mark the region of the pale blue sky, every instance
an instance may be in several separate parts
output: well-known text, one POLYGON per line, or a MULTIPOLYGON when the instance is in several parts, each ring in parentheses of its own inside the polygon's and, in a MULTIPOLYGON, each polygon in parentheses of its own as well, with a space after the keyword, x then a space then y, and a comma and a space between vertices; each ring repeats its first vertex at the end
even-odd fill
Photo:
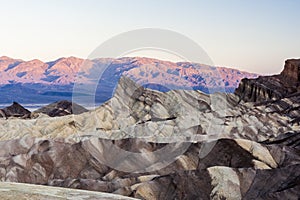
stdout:
POLYGON ((100 44, 115 35, 138 28, 162 28, 172 30, 187 36, 202 46, 216 65, 236 68, 253 72, 266 73, 270 74, 280 72, 286 58, 300 58, 300 1, 292 0, 213 0, 209 1, 193 0, 110 0, 105 1, 95 0, 78 1, 74 0, 54 0, 50 1, 30 0, 11 0, 9 1, 0 1, 0 55, 6 55, 11 57, 29 60, 35 58, 48 61, 61 57, 74 56, 85 58, 100 44))

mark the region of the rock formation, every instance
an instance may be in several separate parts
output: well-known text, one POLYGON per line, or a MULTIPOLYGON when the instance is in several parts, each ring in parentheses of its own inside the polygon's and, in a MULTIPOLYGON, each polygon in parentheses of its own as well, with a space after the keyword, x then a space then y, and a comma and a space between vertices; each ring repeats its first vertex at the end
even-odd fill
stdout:
POLYGON ((285 63, 284 69, 281 73, 281 79, 285 84, 286 82, 286 86, 293 86, 297 87, 299 86, 300 78, 300 59, 288 59, 290 60, 286 60, 285 63))
MULTIPOLYGON (((0 142, 0 155, 1 159, 0 166, 0 179, 4 181, 39 184, 97 191, 124 195, 144 199, 192 199, 196 198, 207 199, 292 199, 299 197, 300 184, 299 179, 300 175, 299 132, 289 132, 275 139, 259 143, 243 139, 219 139, 206 156, 200 158, 201 149, 205 142, 192 142, 184 153, 177 158, 173 163, 163 168, 143 173, 129 173, 116 170, 104 164, 104 159, 127 163, 126 157, 118 161, 108 148, 104 148, 108 142, 130 152, 153 152, 170 144, 142 142, 137 139, 130 139, 115 141, 109 141, 95 137, 79 142, 73 142, 60 139, 54 139, 46 140, 28 137, 9 141, 0 142)), ((149 157, 142 157, 139 161, 153 159, 149 157)), ((141 163, 132 162, 132 168, 141 163)), ((147 154, 140 155, 147 156, 147 154)))
POLYGON ((235 92, 242 100, 246 101, 255 102, 259 102, 263 101, 280 99, 289 95, 296 94, 300 90, 299 86, 300 80, 300 59, 290 59, 285 62, 284 70, 278 75, 268 76, 261 76, 256 79, 242 79, 241 83, 235 92))
POLYGON ((18 103, 16 102, 12 102, 14 103, 10 106, 4 108, 0 110, 0 117, 6 118, 11 117, 12 117, 29 118, 31 113, 30 111, 26 109, 18 103))
POLYGON ((173 90, 162 92, 144 88, 127 77, 121 78, 112 98, 95 110, 76 115, 57 117, 40 116, 29 120, 18 119, 0 120, 0 180, 5 181, 63 187, 96 191, 144 199, 300 199, 300 181, 300 97, 297 91, 297 80, 293 74, 297 62, 288 60, 283 71, 280 75, 259 78, 255 80, 244 80, 234 94, 217 93, 209 95, 194 90, 173 90), (293 84, 288 82, 289 77, 293 80, 293 84))
POLYGON ((93 135, 109 139, 118 139, 136 137, 146 137, 150 140, 154 141, 172 141, 199 138, 202 140, 224 138, 238 138, 251 139, 255 141, 262 141, 279 135, 282 133, 299 128, 297 121, 297 104, 291 98, 283 99, 277 103, 264 104, 254 106, 254 103, 239 103, 239 98, 233 94, 218 93, 210 95, 205 94, 199 91, 183 90, 173 90, 165 93, 144 88, 138 85, 130 79, 126 77, 122 77, 115 91, 114 97, 93 111, 76 115, 63 116, 59 118, 46 118, 42 116, 35 119, 27 120, 14 120, 0 121, 1 130, 7 134, 0 136, 2 140, 12 139, 29 134, 33 136, 42 137, 63 137, 78 138, 93 135), (287 107, 291 115, 287 116, 282 114, 287 107), (13 130, 9 127, 15 127, 13 130))
POLYGON ((41 113, 46 114, 51 117, 63 116, 73 114, 81 114, 88 111, 88 110, 81 106, 73 102, 73 103, 69 101, 63 100, 65 101, 60 101, 50 104, 39 109, 34 112, 35 113, 41 113))

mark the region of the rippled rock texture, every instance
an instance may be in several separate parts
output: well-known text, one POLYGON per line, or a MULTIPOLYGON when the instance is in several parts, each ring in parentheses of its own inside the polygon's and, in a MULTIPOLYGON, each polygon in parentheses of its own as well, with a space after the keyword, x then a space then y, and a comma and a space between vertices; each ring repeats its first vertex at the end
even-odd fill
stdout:
POLYGON ((78 142, 73 142, 60 139, 43 140, 36 138, 26 137, 16 140, 4 141, 0 143, 0 180, 5 181, 39 184, 97 191, 124 195, 144 199, 192 199, 196 198, 209 199, 294 199, 299 197, 300 181, 300 153, 299 132, 289 132, 278 138, 260 143, 242 139, 219 139, 209 148, 204 147, 210 144, 203 142, 195 142, 188 143, 188 148, 182 155, 178 155, 170 165, 152 171, 138 172, 126 172, 114 169, 109 161, 115 162, 117 166, 129 166, 133 168, 150 159, 154 164, 159 159, 153 153, 171 144, 146 142, 138 139, 106 140, 95 137, 78 142), (136 160, 126 157, 122 159, 118 158, 112 150, 115 146, 127 151, 141 154, 140 160, 136 160))

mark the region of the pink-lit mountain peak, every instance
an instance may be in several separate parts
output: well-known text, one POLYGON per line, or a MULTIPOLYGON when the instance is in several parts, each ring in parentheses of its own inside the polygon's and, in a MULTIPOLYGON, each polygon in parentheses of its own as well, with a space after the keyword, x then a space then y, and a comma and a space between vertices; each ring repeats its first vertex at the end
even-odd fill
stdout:
POLYGON ((0 59, 0 61, 13 60, 13 59, 7 56, 1 56, 0 59))
POLYGON ((192 87, 200 86, 198 84, 211 84, 210 87, 220 87, 224 83, 229 87, 237 87, 240 80, 245 77, 251 78, 257 76, 257 75, 233 69, 225 68, 218 68, 197 63, 181 62, 176 63, 169 61, 165 61, 152 58, 138 57, 125 57, 116 59, 108 58, 101 58, 89 60, 73 57, 61 58, 51 62, 46 62, 46 63, 36 59, 30 61, 26 61, 14 59, 3 56, 0 59, 0 75, 1 77, 0 84, 7 84, 12 82, 17 83, 35 83, 57 85, 65 85, 74 83, 76 77, 79 71, 83 82, 91 82, 90 80, 95 79, 95 76, 99 67, 110 66, 106 71, 106 76, 112 76, 124 74, 135 80, 140 84, 151 83, 175 85, 182 85, 192 87))
POLYGON ((66 58, 61 58, 51 63, 48 63, 49 66, 48 69, 49 70, 56 73, 55 74, 55 75, 59 75, 74 74, 78 72, 84 60, 80 58, 73 57, 70 57, 66 58))

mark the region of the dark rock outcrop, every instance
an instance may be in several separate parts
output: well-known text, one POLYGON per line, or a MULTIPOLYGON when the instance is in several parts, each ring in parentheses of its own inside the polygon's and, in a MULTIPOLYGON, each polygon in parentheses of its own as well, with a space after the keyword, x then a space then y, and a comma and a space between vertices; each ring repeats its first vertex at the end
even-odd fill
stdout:
POLYGON ((8 118, 9 117, 16 117, 25 118, 29 118, 31 113, 30 111, 26 109, 18 103, 16 102, 12 102, 14 103, 10 106, 6 107, 2 109, 0 109, 0 117, 8 118))
POLYGON ((60 101, 50 104, 35 111, 35 113, 41 113, 46 114, 51 117, 63 116, 73 114, 80 114, 88 111, 88 110, 81 106, 73 102, 68 101, 64 100, 65 101, 60 101))
POLYGON ((285 64, 284 69, 281 73, 280 76, 282 81, 288 86, 294 86, 298 87, 299 86, 300 78, 300 59, 288 59, 290 60, 286 60, 285 64))
POLYGON ((245 101, 256 102, 262 102, 264 101, 280 99, 292 94, 296 93, 300 91, 299 85, 300 81, 300 59, 290 59, 285 61, 285 65, 283 71, 279 75, 267 76, 261 76, 256 79, 251 79, 243 78, 239 86, 234 92, 239 96, 241 100, 245 101))

